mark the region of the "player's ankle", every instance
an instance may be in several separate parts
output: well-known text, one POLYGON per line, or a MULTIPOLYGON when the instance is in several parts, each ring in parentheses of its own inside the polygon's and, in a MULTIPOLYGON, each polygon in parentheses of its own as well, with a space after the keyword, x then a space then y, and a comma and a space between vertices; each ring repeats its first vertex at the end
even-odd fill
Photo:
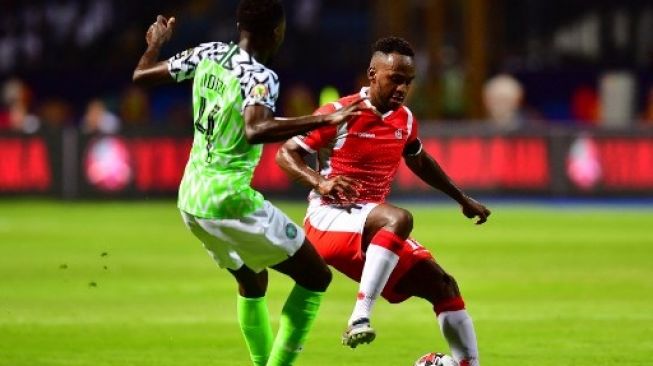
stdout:
POLYGON ((358 318, 350 320, 349 324, 350 326, 354 326, 362 324, 370 324, 370 320, 369 317, 362 317, 358 318))

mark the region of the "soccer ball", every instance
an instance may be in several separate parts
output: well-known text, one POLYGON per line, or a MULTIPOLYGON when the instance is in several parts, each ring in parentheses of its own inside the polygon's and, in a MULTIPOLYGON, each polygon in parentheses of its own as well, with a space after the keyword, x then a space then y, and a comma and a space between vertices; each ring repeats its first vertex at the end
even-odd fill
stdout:
POLYGON ((458 363, 450 356, 442 353, 434 352, 426 354, 421 357, 415 362, 414 366, 458 366, 458 363))

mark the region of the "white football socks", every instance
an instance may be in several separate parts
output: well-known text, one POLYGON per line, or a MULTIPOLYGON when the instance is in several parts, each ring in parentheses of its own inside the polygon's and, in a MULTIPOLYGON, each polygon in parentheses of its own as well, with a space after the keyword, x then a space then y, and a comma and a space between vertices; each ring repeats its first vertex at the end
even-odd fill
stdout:
POLYGON ((465 309, 454 311, 447 311, 443 312, 438 315, 438 320, 442 333, 450 348, 453 358, 460 363, 462 359, 467 361, 469 366, 480 366, 479 359, 476 335, 471 317, 470 317, 465 309))
POLYGON ((373 306, 386 284, 400 257, 390 250, 375 244, 370 244, 367 249, 365 262, 359 287, 356 304, 349 320, 350 325, 355 321, 361 318, 370 318, 373 306))

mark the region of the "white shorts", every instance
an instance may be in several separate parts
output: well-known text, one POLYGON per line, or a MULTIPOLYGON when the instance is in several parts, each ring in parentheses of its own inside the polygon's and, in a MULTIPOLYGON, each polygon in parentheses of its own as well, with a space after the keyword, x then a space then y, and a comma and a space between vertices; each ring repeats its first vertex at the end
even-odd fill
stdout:
POLYGON ((280 210, 268 201, 264 201, 264 206, 250 215, 237 219, 214 219, 198 218, 181 210, 181 215, 186 225, 201 242, 220 267, 235 270, 239 269, 244 265, 256 272, 259 272, 270 266, 278 264, 293 255, 303 244, 305 236, 303 229, 295 224, 280 210))
POLYGON ((307 220, 314 227, 322 231, 358 233, 362 236, 365 223, 369 214, 379 204, 375 203, 365 203, 353 205, 350 209, 345 209, 341 206, 337 205, 322 205, 316 200, 310 202, 305 218, 305 224, 307 220))

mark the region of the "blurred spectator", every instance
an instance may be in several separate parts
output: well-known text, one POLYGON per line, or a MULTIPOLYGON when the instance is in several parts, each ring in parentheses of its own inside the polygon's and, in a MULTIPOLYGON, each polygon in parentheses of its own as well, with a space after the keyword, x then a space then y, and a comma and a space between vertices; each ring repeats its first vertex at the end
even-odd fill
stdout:
POLYGON ((600 100, 601 126, 615 128, 625 128, 631 126, 635 116, 634 105, 635 107, 636 84, 635 76, 629 71, 610 71, 603 74, 599 79, 600 87, 600 100))
POLYGON ((651 87, 648 91, 647 96, 643 110, 640 116, 640 121, 645 124, 649 125, 653 125, 653 87, 651 87))
POLYGON ((62 128, 73 125, 73 112, 72 108, 68 102, 58 97, 54 97, 47 100, 39 107, 39 114, 44 124, 44 126, 55 129, 62 128))
POLYGON ((317 29, 319 25, 320 12, 322 5, 322 0, 296 0, 294 9, 295 11, 293 19, 295 24, 300 31, 310 33, 317 29))
POLYGON ((18 79, 10 79, 3 85, 2 92, 2 106, 0 114, 0 128, 26 133, 33 133, 38 131, 41 125, 39 118, 29 112, 31 101, 31 92, 25 83, 18 79))
POLYGON ((440 53, 442 66, 441 79, 441 106, 443 116, 448 119, 458 119, 464 116, 466 99, 464 94, 465 90, 465 72, 463 67, 460 63, 457 50, 454 47, 448 46, 442 49, 440 53))
POLYGON ((574 90, 573 95, 572 93, 571 108, 572 118, 576 121, 593 125, 597 125, 599 118, 599 103, 597 94, 595 90, 588 86, 580 86, 574 90))
POLYGON ((142 126, 148 124, 150 120, 149 97, 141 88, 131 85, 122 93, 120 104, 120 116, 126 127, 127 126, 142 126))
POLYGON ((310 115, 317 107, 315 98, 310 88, 303 84, 293 84, 287 91, 283 100, 283 107, 284 115, 293 116, 310 115))
POLYGON ((512 129, 521 127, 524 123, 524 118, 522 114, 521 105, 523 97, 523 89, 520 83, 513 76, 506 74, 500 74, 488 80, 485 85, 483 92, 483 98, 488 118, 492 123, 499 127, 507 129, 512 129))
POLYGON ((28 86, 21 80, 16 78, 13 78, 8 80, 3 84, 2 89, 2 103, 8 107, 14 105, 22 105, 28 108, 32 100, 32 93, 28 86))
POLYGON ((92 134, 98 133, 103 134, 114 134, 118 132, 120 128, 120 120, 115 114, 108 110, 104 102, 100 99, 97 98, 90 101, 83 116, 81 129, 83 133, 92 134))
POLYGON ((108 0, 94 0, 89 2, 87 7, 83 13, 79 15, 79 22, 75 25, 76 29, 76 43, 80 46, 89 46, 99 37, 104 33, 109 31, 113 23, 113 4, 108 0))
POLYGON ((14 105, 10 110, 9 120, 11 129, 18 132, 28 133, 29 134, 37 132, 41 126, 41 123, 38 117, 34 115, 29 113, 27 109, 24 105, 14 105))

